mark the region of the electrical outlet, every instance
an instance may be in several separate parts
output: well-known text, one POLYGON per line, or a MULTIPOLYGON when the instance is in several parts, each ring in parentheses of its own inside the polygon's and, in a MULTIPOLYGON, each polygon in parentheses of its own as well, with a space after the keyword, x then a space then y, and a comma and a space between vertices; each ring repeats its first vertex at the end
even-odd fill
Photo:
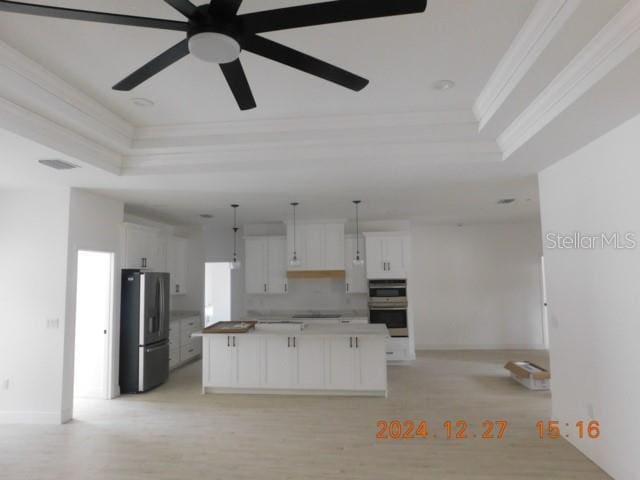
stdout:
POLYGON ((6 378, 8 379, 3 380, 2 385, 2 389, 7 390, 9 390, 10 386, 10 379, 6 378))
POLYGON ((58 329, 59 327, 59 319, 57 318, 49 318, 48 320, 47 318, 46 325, 47 329, 58 329))

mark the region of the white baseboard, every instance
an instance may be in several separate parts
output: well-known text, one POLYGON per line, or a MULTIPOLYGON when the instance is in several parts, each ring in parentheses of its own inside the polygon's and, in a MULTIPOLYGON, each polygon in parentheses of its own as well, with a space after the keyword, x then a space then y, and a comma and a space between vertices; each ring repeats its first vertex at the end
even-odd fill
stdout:
MULTIPOLYGON (((0 424, 16 424, 39 425, 59 425, 66 422, 64 420, 66 414, 61 412, 39 412, 17 411, 0 411, 0 424)), ((70 420, 70 412, 68 412, 69 418, 70 420)))
POLYGON ((544 351, 548 350, 542 345, 513 345, 497 344, 495 345, 416 345, 416 351, 422 351, 460 350, 475 350, 479 351, 488 350, 496 350, 500 351, 519 350, 544 351))

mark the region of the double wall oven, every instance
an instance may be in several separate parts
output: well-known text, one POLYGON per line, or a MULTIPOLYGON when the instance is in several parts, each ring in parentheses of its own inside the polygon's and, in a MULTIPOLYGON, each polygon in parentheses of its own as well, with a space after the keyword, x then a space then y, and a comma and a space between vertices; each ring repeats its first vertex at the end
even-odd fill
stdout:
POLYGON ((369 309, 370 323, 375 324, 383 324, 387 326, 391 337, 400 338, 409 337, 407 314, 408 305, 407 296, 407 284, 406 280, 371 280, 369 283, 369 309))

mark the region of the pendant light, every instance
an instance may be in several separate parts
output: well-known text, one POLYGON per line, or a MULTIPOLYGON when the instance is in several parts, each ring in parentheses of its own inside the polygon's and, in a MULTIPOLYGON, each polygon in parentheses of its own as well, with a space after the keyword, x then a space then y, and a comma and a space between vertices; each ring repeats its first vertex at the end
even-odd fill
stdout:
POLYGON ((354 200, 353 203, 355 205, 356 221, 356 254, 353 261, 354 266, 360 266, 364 265, 365 261, 361 256, 359 245, 360 238, 359 237, 359 205, 362 203, 361 200, 354 200))
POLYGON ((293 250, 291 259, 289 261, 289 265, 293 267, 297 267, 301 265, 301 261, 299 259, 297 255, 296 234, 296 209, 299 204, 298 202, 293 202, 289 205, 291 205, 293 212, 293 250))
POLYGON ((238 257, 237 248, 237 233, 239 229, 237 225, 237 210, 239 206, 238 204, 232 204, 231 206, 234 210, 234 217, 233 236, 234 234, 233 243, 234 244, 233 251, 233 255, 231 265, 231 270, 236 270, 240 269, 242 265, 238 257))

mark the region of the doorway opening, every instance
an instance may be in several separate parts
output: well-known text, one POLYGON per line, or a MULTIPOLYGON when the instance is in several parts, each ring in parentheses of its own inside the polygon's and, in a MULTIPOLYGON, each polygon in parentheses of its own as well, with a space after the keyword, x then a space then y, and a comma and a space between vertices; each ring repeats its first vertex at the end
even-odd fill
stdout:
POLYGON ((231 263, 227 262, 205 263, 205 326, 209 326, 220 321, 231 321, 231 263))
POLYGON ((94 251, 79 251, 77 261, 76 316, 74 369, 74 398, 106 399, 110 398, 111 358, 109 351, 113 320, 114 254, 94 251))

